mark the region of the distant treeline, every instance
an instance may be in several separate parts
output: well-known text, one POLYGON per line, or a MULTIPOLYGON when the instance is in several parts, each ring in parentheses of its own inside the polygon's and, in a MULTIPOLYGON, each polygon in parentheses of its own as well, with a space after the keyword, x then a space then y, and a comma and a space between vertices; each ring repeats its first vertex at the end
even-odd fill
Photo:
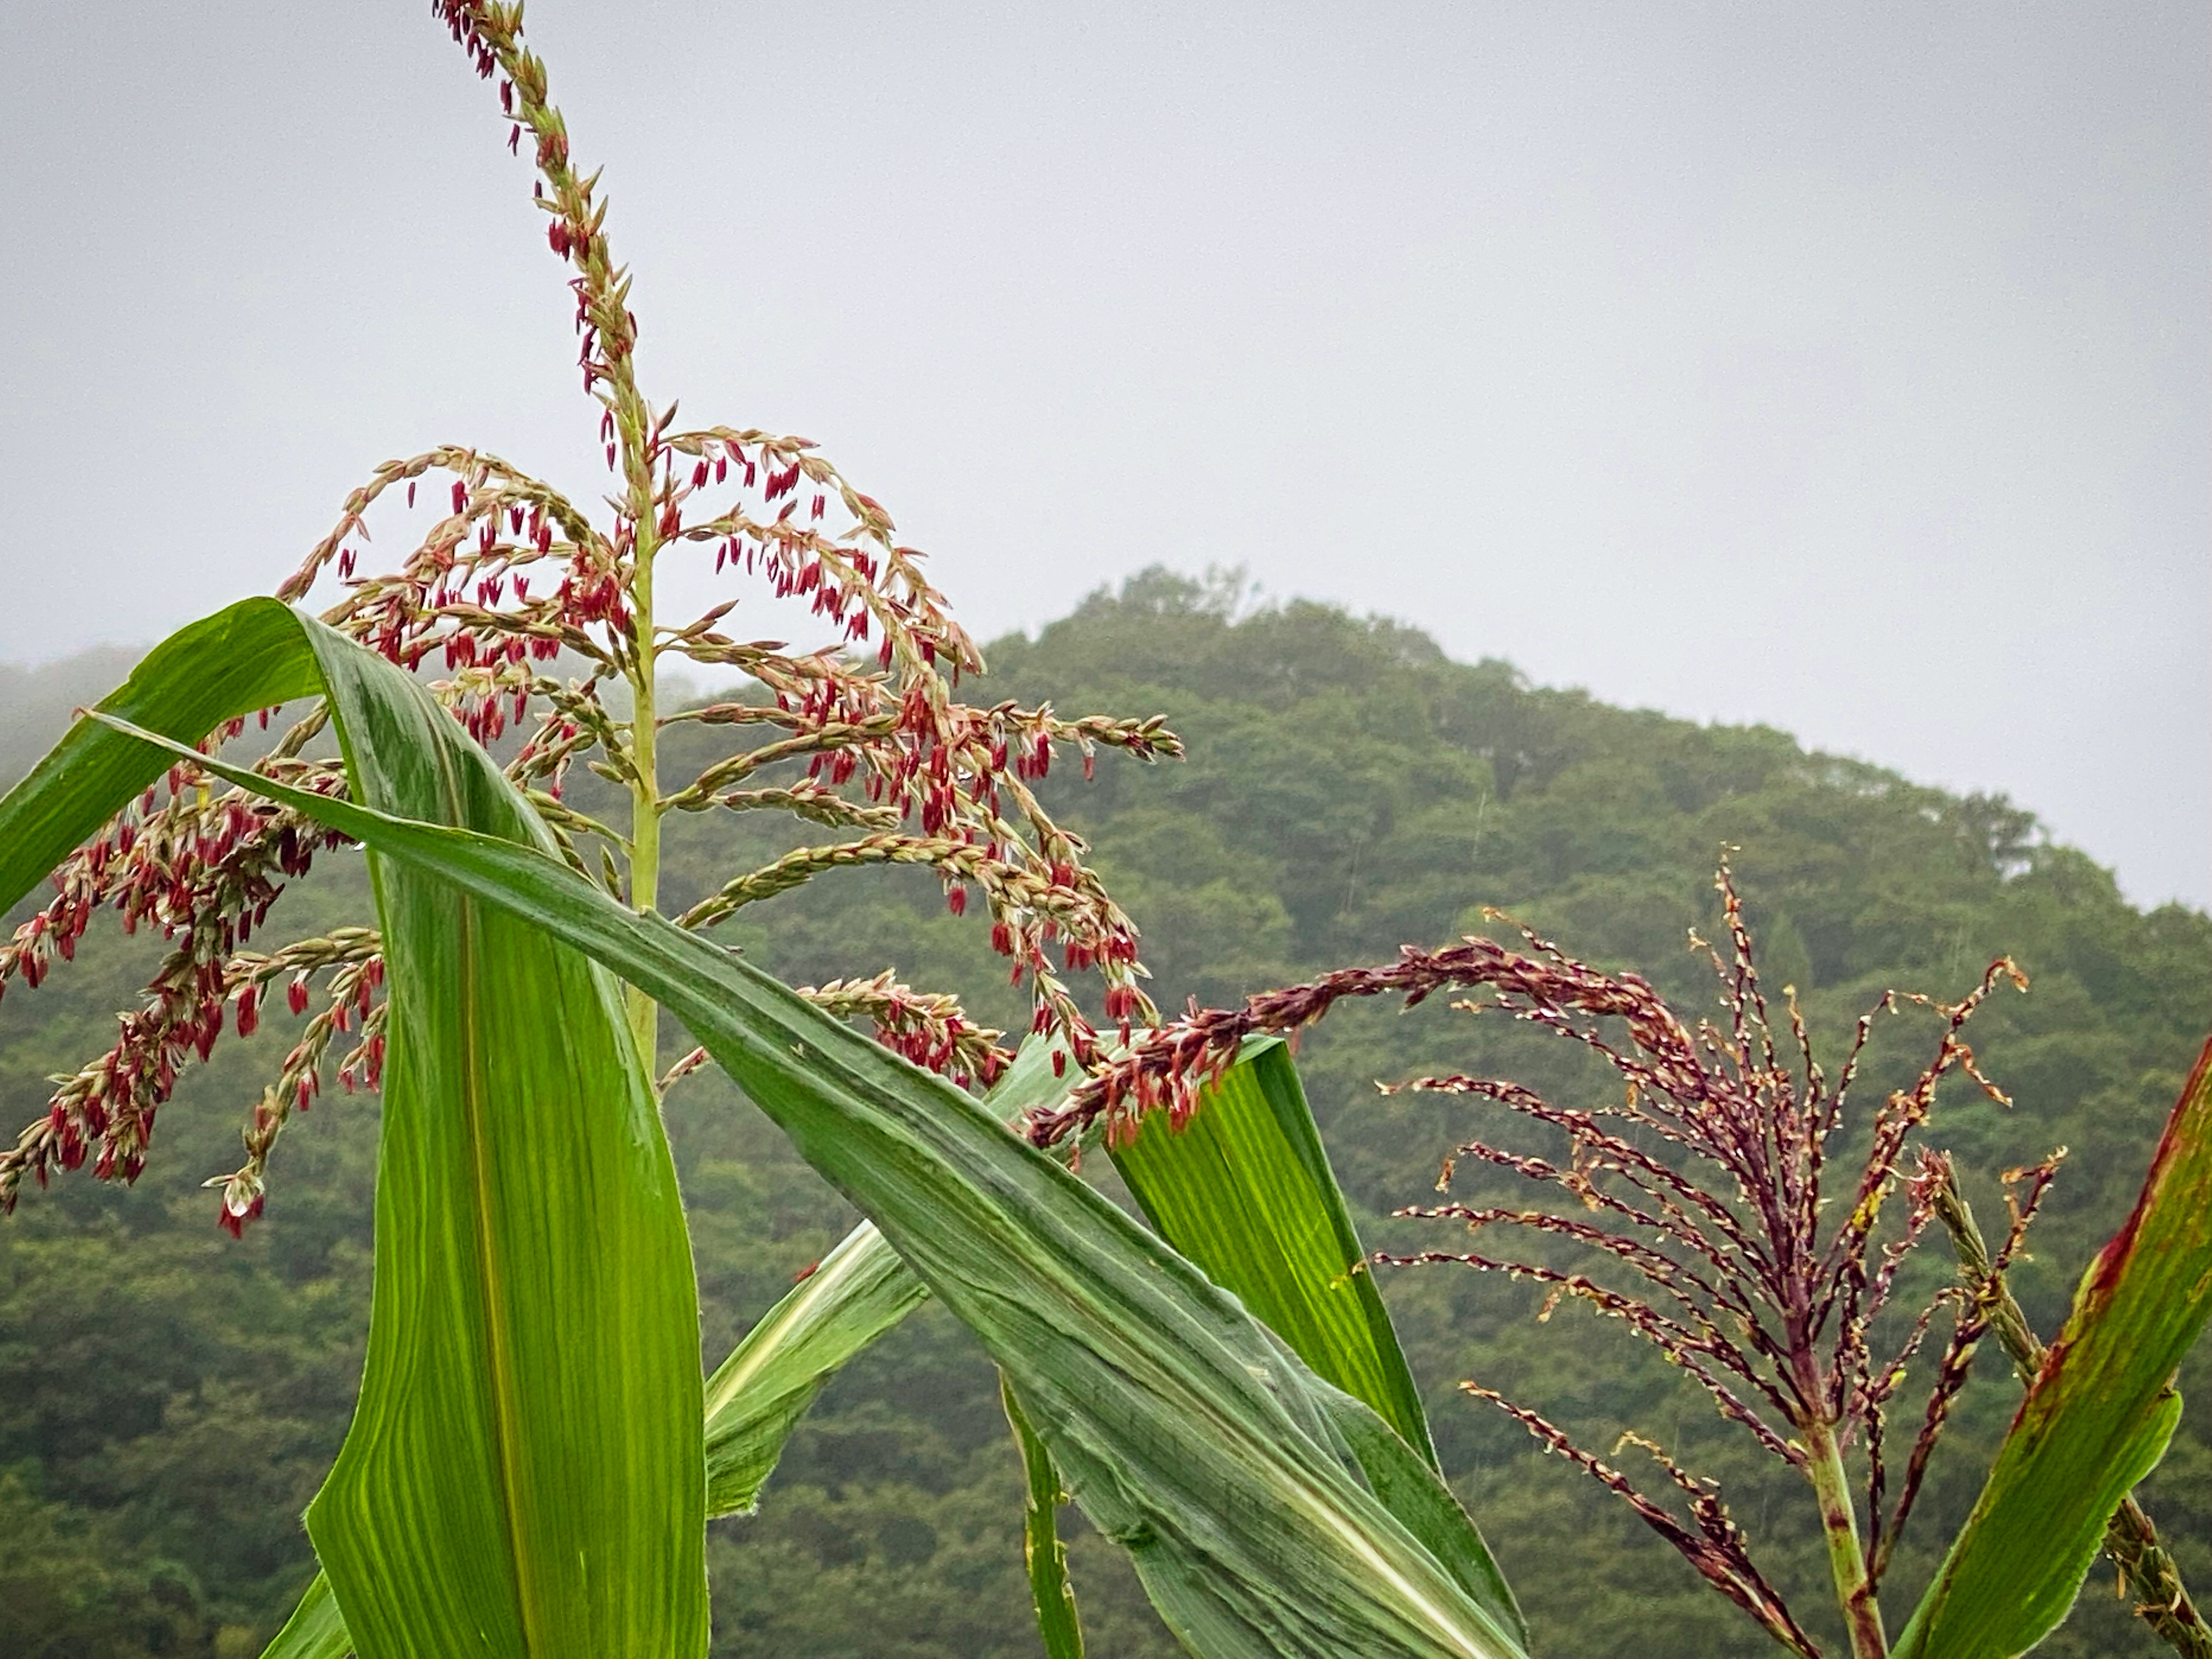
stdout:
MULTIPOLYGON (((2212 1020, 2212 918, 2185 908, 2131 908, 2107 873, 2003 799, 1948 795, 1865 763, 1808 753, 1775 729, 1702 726, 1531 685, 1504 662, 1454 663, 1418 630, 1303 603, 1240 611, 1237 589, 1152 570, 1030 637, 998 641, 974 700, 1169 718, 1189 757, 1154 769, 1103 755, 1091 782, 1064 761, 1045 786, 1139 924, 1162 1006, 1217 1002, 1421 942, 1525 924, 1587 960, 1639 969, 1692 1016, 1711 1006, 1711 969, 1686 938, 1715 924, 1714 861, 1731 844, 1770 986, 1791 985, 1830 1050, 1885 988, 1955 999, 2002 953, 2033 976, 2032 994, 1996 998, 1974 1026, 1978 1057, 2017 1105, 1948 1091, 1928 1139, 1954 1152, 1977 1203, 1998 1212, 1997 1172, 2071 1147, 2016 1287, 2047 1335, 2088 1259, 2131 1202, 2162 1118, 2212 1020)), ((163 1111, 154 1163, 135 1192, 70 1177, 0 1224, 0 1653, 60 1659, 256 1654, 311 1568, 299 1517, 343 1433, 366 1323, 376 1103, 331 1088, 278 1150, 266 1220, 233 1243, 197 1182, 235 1164, 236 1127, 289 1036, 275 1015, 252 1042, 226 1043, 163 1111)), ((799 1433, 756 1518, 715 1524, 715 1655, 789 1659, 969 1659, 1032 1654, 1013 1461, 988 1365, 957 1327, 927 1310, 835 1383, 799 1433)), ((1698 1658, 1759 1651, 1755 1636, 1617 1502, 1455 1385, 1471 1376, 1538 1407, 1600 1449, 1634 1429, 1713 1475, 1786 1584, 1826 1573, 1801 1503, 1702 1401, 1610 1325, 1570 1308, 1543 1325, 1525 1288, 1452 1268, 1385 1276, 1448 1468, 1529 1606, 1538 1653, 1698 1658)), ((1441 1155, 1486 1124, 1474 1107, 1373 1089, 1424 1068, 1516 1076, 1564 1098, 1607 1085, 1553 1038, 1439 1007, 1342 1011, 1304 1045, 1307 1086, 1372 1243, 1449 1239, 1387 1213, 1431 1196, 1441 1155)), ((666 1108, 692 1217, 711 1363, 852 1218, 716 1073, 679 1084, 666 1108)), ((951 917, 933 879, 886 871, 821 883, 744 914, 727 939, 796 982, 878 971, 963 995, 977 1014, 1017 1030, 1025 1013, 973 917, 951 917)), ((36 994, 12 987, 0 1008, 0 1133, 43 1110, 41 1078, 95 1051, 159 944, 102 936, 36 994)), ((1931 1480, 1897 1570, 1905 1605, 1964 1514, 2018 1395, 1991 1353, 1931 1480)), ((2202 1346, 2181 1378, 2190 1414, 2145 1498, 2198 1589, 2212 1588, 2212 1349, 2202 1346)), ((0 776, 14 776, 128 663, 112 653, 0 677, 0 776)), ((1079 1534, 1073 1567, 1093 1652, 1132 1659, 1175 1652, 1110 1544, 1079 1534)), ((666 859, 672 908, 788 846, 730 816, 682 818, 666 859)), ((2046 1650, 2061 1659, 2161 1650, 2095 1583, 2046 1650)), ((1868 1072, 1872 1093, 1915 1074, 1933 1048, 1933 1018, 1911 1009, 1884 1024, 1868 1072)), ((296 926, 368 919, 357 860, 319 866, 296 926)), ((1940 1243, 1915 1270, 1941 1275, 1940 1243)))

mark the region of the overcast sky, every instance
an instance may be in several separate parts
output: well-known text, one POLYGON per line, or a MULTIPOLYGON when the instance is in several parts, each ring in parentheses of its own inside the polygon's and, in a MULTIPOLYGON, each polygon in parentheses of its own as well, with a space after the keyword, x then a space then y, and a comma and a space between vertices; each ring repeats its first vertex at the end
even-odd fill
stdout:
MULTIPOLYGON (((582 161, 604 162, 616 251, 635 266, 645 390, 691 418, 805 433, 890 507, 978 637, 1041 623, 1146 563, 1244 565, 1266 588, 1408 618, 1460 657, 1508 656, 1536 679, 1702 719, 1765 721, 1940 785, 2007 792, 2117 872, 2132 898, 2212 905, 2212 6, 2188 3, 1698 5, 1664 3, 817 5, 531 0, 530 25, 582 161)), ((374 462, 448 440, 492 447, 591 497, 605 488, 561 278, 495 106, 416 0, 147 2, 123 8, 0 7, 0 205, 13 289, 0 383, 0 660, 40 661, 100 641, 139 642, 282 576, 374 462)))

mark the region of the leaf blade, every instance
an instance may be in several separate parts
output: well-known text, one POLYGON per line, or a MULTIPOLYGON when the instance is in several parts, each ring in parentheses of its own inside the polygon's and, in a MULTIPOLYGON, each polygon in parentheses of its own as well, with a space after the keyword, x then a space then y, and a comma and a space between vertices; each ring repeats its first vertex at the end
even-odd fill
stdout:
POLYGON ((319 1570, 283 1626, 264 1650, 260 1659, 345 1659, 352 1646, 326 1575, 319 1570))
MULTIPOLYGON (((835 1373, 896 1324, 928 1294, 872 1223, 864 1221, 747 1333, 706 1385, 704 1434, 708 1516, 751 1512, 794 1427, 835 1373)), ((285 1627, 262 1659, 343 1659, 350 1646, 325 1576, 317 1572, 285 1627)), ((1066 1086, 1057 1079, 1048 1044, 1036 1038, 1026 1043, 988 1098, 994 1109, 1009 1121, 1053 1100, 1066 1086)))
POLYGON ((1084 1640, 1067 1570, 1066 1550, 1057 1531, 1056 1510, 1066 1499, 1048 1450, 1022 1408, 1011 1382, 1001 1372, 1001 1401, 1023 1460, 1025 1480, 1024 1518, 1024 1563, 1042 1642, 1048 1659, 1084 1659, 1084 1640))
POLYGON ((1519 1620, 1517 1602, 1476 1526, 1441 1479, 1423 1405, 1307 1103, 1288 1045, 1272 1036, 1246 1043, 1234 1068, 1201 1090, 1196 1109, 1178 1129, 1158 1112, 1144 1120, 1134 1140, 1116 1150, 1114 1161, 1147 1215, 1168 1242, 1258 1315, 1313 1370, 1372 1413, 1334 1412, 1333 1425, 1378 1499, 1457 1579, 1468 1594, 1510 1624, 1519 1620))
MULTIPOLYGON (((705 1650, 702 1424, 696 1291, 676 1176, 648 1079, 611 977, 508 915, 380 858, 372 864, 393 1007, 380 1162, 371 1339, 355 1425, 307 1521, 361 1659, 438 1650, 551 1656, 705 1650), (500 1586, 501 1551, 511 1559, 512 1589, 500 1586)), ((492 762, 410 676, 339 636, 309 624, 358 796, 381 809, 429 813, 550 854, 550 836, 492 762)))
MULTIPOLYGON (((432 1651, 558 1659, 617 1651, 702 1653, 706 1637, 696 1304, 680 1200, 642 1063, 630 1050, 611 978, 507 914, 410 868, 371 858, 392 989, 368 1354, 355 1422, 307 1521, 331 1593, 362 1659, 432 1651)), ((393 811, 462 822, 546 848, 545 831, 493 764, 410 676, 276 600, 249 600, 173 635, 0 805, 0 880, 21 888, 179 757, 198 760, 183 738, 262 705, 319 690, 329 697, 355 792, 393 811), (167 726, 150 749, 117 709, 167 726)), ((327 1622, 313 1604, 302 1637, 327 1622)))
MULTIPOLYGON (((245 601, 189 625, 150 651, 123 684, 95 708, 169 738, 193 744, 225 721, 274 704, 321 694, 319 673, 299 636, 297 620, 287 606, 266 599, 245 601)), ((96 719, 80 717, 47 755, 0 800, 0 912, 11 907, 104 823, 118 807, 166 772, 176 757, 132 741, 96 719)))
POLYGON ((1012 1377, 1077 1499, 1100 1528, 1123 1543, 1170 1629, 1206 1659, 1243 1659, 1255 1652, 1330 1659, 1346 1652, 1519 1659, 1526 1647, 1517 1619, 1481 1604, 1338 1461, 1339 1423, 1374 1414, 1312 1374, 1235 1299, 1111 1204, 1011 1134, 966 1096, 829 1018, 756 969, 653 915, 628 913, 546 856, 509 843, 318 799, 300 803, 342 829, 527 917, 647 991, 686 1024, 818 1170, 873 1218, 918 1273, 1012 1377))
POLYGON ((810 1277, 765 1315, 708 1381, 705 1394, 705 1447, 710 1516, 752 1512, 790 1434, 837 1369, 902 1321, 928 1293, 872 1224, 864 1224, 846 1237, 810 1277))
MULTIPOLYGON (((792 1431, 834 1373, 902 1320, 928 1293, 871 1221, 864 1221, 750 1330, 708 1382, 705 1395, 708 1511, 711 1516, 751 1511, 792 1431)), ((1034 1037, 1026 1042, 988 1097, 992 1110, 1010 1121, 1055 1098, 1066 1087, 1057 1079, 1048 1043, 1034 1037)))
POLYGON ((2021 1406, 1975 1507, 1897 1646, 1898 1659, 2006 1659, 2027 1650, 2066 1615, 2100 1545, 2107 1522, 2123 1497, 2155 1467, 2179 1418, 2180 1402, 2169 1381, 2212 1315, 2212 1043, 2208 1043, 2170 1116, 2135 1210, 2085 1274, 2069 1319, 2021 1406))
POLYGON ((1147 1216, 1171 1244, 1247 1304, 1321 1376, 1371 1407, 1433 1467, 1436 1460, 1425 1410, 1342 1194, 1326 1158, 1287 1045, 1272 1038, 1249 1046, 1241 1065, 1202 1091, 1197 1109, 1177 1128, 1163 1112, 1145 1117, 1133 1140, 1113 1151, 1113 1160, 1147 1216))

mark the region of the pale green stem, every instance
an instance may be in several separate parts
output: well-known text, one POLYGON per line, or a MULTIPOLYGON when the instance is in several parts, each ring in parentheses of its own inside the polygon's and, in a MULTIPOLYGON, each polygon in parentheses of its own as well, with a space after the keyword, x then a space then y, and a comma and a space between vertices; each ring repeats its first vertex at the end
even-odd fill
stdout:
POLYGON ((1887 1659, 1888 1649, 1874 1588, 1869 1579, 1860 1540, 1849 1483, 1832 1425, 1823 1422, 1812 1425, 1808 1434, 1806 1472, 1816 1492, 1837 1595, 1847 1625, 1854 1659, 1887 1659))
MULTIPOLYGON (((647 515, 637 522, 635 560, 629 590, 638 667, 632 679, 633 707, 630 749, 634 769, 629 878, 631 903, 641 911, 657 905, 659 870, 661 804, 657 786, 656 749, 657 729, 656 661, 653 601, 653 562, 656 550, 647 515)), ((656 1068, 657 1005, 648 994, 632 986, 624 994, 628 1020, 639 1052, 649 1071, 656 1068)))
MULTIPOLYGON (((632 902, 641 908, 653 907, 659 897, 660 800, 655 764, 656 702, 653 563, 657 547, 653 465, 659 427, 636 383, 634 367, 636 328, 628 307, 628 276, 613 264, 603 207, 593 206, 595 175, 579 179, 571 162, 566 125, 549 99, 544 64, 521 45, 521 5, 484 7, 472 15, 514 93, 516 121, 528 127, 537 142, 535 157, 562 222, 581 233, 581 252, 562 252, 579 270, 582 313, 598 337, 599 353, 590 372, 608 387, 599 398, 612 417, 626 489, 623 506, 635 538, 628 594, 634 618, 632 759, 635 770, 629 875, 632 902)), ((658 1016, 653 1000, 632 988, 625 994, 627 1022, 649 1070, 654 1066, 658 1016)))

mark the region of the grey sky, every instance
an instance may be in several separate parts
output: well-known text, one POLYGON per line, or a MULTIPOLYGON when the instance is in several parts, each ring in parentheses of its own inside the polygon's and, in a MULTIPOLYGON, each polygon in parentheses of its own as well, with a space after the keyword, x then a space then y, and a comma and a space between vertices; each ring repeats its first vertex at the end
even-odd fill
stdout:
MULTIPOLYGON (((1761 720, 1948 787, 2005 790, 2118 871, 2131 897, 2212 905, 2212 401, 2211 7, 2091 4, 812 5, 532 2, 530 26, 582 159, 604 161, 617 251, 635 266, 645 389, 695 418, 806 433, 892 509, 978 637, 1041 621, 1146 562, 1246 564, 1270 593, 1333 599, 1419 623, 1458 656, 1507 655, 1539 679, 1701 718, 1761 720)), ((0 394, 0 660, 42 660, 98 640, 144 641, 289 570, 369 465, 444 440, 489 447, 592 496, 603 487, 562 287, 495 103, 416 1, 194 4, 0 8, 0 197, 15 286, 0 394)))

